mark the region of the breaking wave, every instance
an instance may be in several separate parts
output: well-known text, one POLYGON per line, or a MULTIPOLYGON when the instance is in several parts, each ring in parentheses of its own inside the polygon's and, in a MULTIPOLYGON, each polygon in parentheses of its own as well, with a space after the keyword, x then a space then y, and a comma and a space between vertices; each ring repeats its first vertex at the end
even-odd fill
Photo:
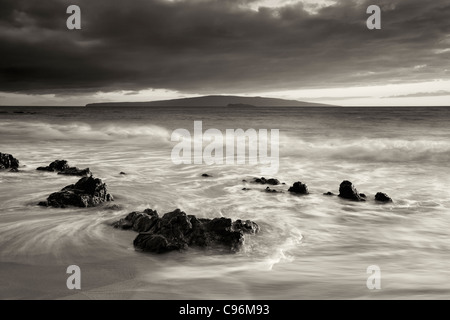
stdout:
POLYGON ((280 156, 303 157, 309 159, 351 160, 369 162, 400 162, 421 161, 448 162, 450 159, 450 141, 425 139, 421 140, 416 140, 377 138, 337 139, 325 139, 318 141, 307 141, 287 136, 281 137, 280 148, 280 156))
POLYGON ((93 141, 143 138, 148 139, 156 139, 160 141, 169 141, 171 133, 164 127, 153 125, 133 125, 125 126, 112 123, 93 125, 87 123, 77 122, 62 124, 56 124, 40 122, 0 122, 0 135, 6 139, 35 140, 84 140, 93 141))

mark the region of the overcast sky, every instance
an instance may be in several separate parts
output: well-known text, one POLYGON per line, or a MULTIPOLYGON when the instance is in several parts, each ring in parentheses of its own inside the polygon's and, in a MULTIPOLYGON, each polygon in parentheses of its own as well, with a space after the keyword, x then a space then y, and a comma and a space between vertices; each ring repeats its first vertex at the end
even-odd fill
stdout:
POLYGON ((328 0, 324 1, 266 0, 97 0, 93 1, 83 0, 0 0, 0 105, 83 105, 90 102, 113 101, 146 101, 211 94, 259 95, 345 105, 450 105, 450 0, 328 0), (66 8, 72 4, 80 5, 82 30, 68 30, 66 26, 66 8), (382 30, 368 30, 366 9, 373 3, 382 8, 382 30))

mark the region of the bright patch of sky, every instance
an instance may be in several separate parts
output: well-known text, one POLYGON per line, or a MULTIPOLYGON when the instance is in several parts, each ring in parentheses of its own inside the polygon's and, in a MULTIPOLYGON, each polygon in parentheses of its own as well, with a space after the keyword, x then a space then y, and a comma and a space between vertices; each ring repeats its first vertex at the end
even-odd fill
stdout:
MULTIPOLYGON (((305 89, 265 92, 249 92, 244 94, 228 93, 221 93, 224 95, 259 96, 327 104, 343 106, 450 106, 450 80, 437 80, 425 82, 404 84, 394 84, 375 86, 347 87, 337 88, 305 89)), ((148 89, 150 90, 130 91, 98 92, 94 94, 83 94, 68 97, 50 94, 44 95, 32 95, 9 93, 0 93, 0 105, 17 105, 78 106, 90 103, 107 102, 134 102, 163 100, 201 96, 203 94, 194 94, 162 89, 148 89)))
POLYGON ((251 2, 248 6, 256 11, 259 7, 270 7, 272 8, 277 7, 281 7, 287 5, 291 5, 299 3, 303 3, 305 9, 311 13, 315 13, 320 8, 334 4, 337 1, 327 0, 272 0, 260 0, 251 2))

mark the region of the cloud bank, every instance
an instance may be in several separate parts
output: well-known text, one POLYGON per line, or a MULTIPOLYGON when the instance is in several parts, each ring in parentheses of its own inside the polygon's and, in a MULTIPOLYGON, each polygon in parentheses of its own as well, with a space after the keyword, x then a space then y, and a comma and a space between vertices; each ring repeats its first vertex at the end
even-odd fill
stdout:
POLYGON ((26 0, 0 0, 0 40, 2 55, 0 62, 0 91, 21 93, 71 95, 122 90, 166 89, 202 94, 259 92, 305 88, 317 88, 414 82, 449 78, 448 62, 450 57, 450 3, 446 0, 423 1, 417 0, 345 0, 311 11, 311 5, 293 1, 274 3, 269 7, 258 7, 258 2, 249 0, 191 0, 181 1, 145 0, 122 1, 114 0, 75 0, 70 2, 59 0, 30 1, 26 0), (67 30, 66 25, 66 8, 70 3, 80 6, 82 13, 82 30, 67 30), (371 3, 382 7, 382 29, 370 31, 366 27, 366 9, 371 3))

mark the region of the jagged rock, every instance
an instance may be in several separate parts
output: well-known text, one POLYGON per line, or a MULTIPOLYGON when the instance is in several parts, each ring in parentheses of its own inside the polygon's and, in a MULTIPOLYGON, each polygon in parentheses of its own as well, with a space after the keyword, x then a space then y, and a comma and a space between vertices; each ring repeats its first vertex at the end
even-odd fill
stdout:
POLYGON ((55 160, 46 167, 39 167, 35 170, 43 171, 56 172, 60 172, 70 168, 69 167, 68 162, 65 160, 55 160))
POLYGON ((276 179, 270 178, 272 179, 266 179, 263 177, 259 178, 254 178, 253 182, 256 183, 264 184, 275 185, 279 185, 280 183, 280 181, 276 179))
POLYGON ((143 251, 157 253, 162 254, 160 253, 165 253, 170 251, 177 250, 185 249, 185 245, 181 248, 178 244, 171 244, 164 236, 156 234, 146 234, 142 233, 133 241, 133 245, 143 251))
POLYGON ((244 233, 255 234, 259 232, 260 228, 257 224, 252 221, 248 220, 244 221, 240 219, 237 219, 233 224, 233 229, 243 230, 244 233))
POLYGON ((113 224, 114 227, 124 229, 131 229, 140 232, 133 243, 136 249, 148 252, 161 253, 177 250, 181 250, 186 249, 190 246, 206 247, 209 246, 224 246, 232 251, 236 251, 240 249, 245 240, 244 234, 256 234, 259 230, 259 226, 255 223, 249 220, 245 221, 239 220, 233 221, 227 218, 205 219, 199 219, 192 215, 188 215, 179 209, 165 214, 160 218, 157 213, 158 212, 148 209, 143 212, 133 212, 129 214, 123 219, 113 224))
POLYGON ((66 208, 67 206, 84 207, 94 207, 106 202, 113 201, 113 196, 108 193, 106 184, 101 181, 103 180, 92 177, 85 177, 81 179, 75 184, 67 186, 60 191, 52 194, 48 197, 46 202, 40 202, 39 206, 49 206, 59 208, 66 208))
POLYGON ((150 229, 159 217, 157 212, 147 208, 144 212, 133 212, 129 214, 124 218, 114 223, 112 227, 126 230, 131 229, 137 232, 146 232, 150 230, 150 229))
POLYGON ((292 193, 305 195, 309 194, 309 191, 307 185, 302 183, 303 182, 295 182, 292 187, 290 187, 288 191, 292 193))
POLYGON ((378 192, 375 196, 375 200, 381 202, 385 202, 385 203, 389 202, 393 202, 393 201, 388 195, 384 193, 378 192))
POLYGON ((38 167, 36 170, 42 171, 57 172, 62 175, 81 176, 87 176, 92 175, 92 174, 89 168, 83 169, 79 169, 76 167, 70 167, 67 161, 65 160, 55 160, 46 167, 38 167))
POLYGON ((339 191, 339 197, 350 200, 357 201, 366 201, 359 194, 355 187, 354 186, 350 181, 343 181, 340 186, 339 191))
POLYGON ((19 165, 19 161, 10 154, 8 154, 0 153, 0 169, 16 169, 17 171, 14 170, 13 172, 17 172, 18 170, 19 165))

